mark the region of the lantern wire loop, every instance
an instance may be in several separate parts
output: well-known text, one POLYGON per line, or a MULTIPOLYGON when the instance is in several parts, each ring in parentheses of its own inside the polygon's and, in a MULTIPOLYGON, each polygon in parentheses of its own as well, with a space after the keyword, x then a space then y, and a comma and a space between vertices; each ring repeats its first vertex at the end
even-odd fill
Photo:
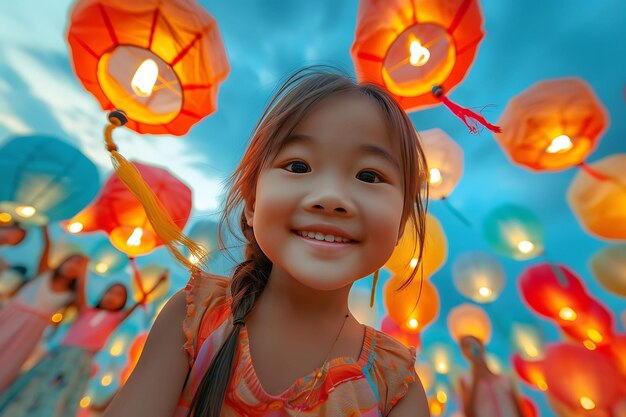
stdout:
POLYGON ((583 161, 577 165, 587 173, 596 179, 601 181, 605 181, 610 179, 612 178, 598 171, 591 167, 583 161))
POLYGON ((447 197, 445 197, 441 198, 441 200, 446 207, 456 218, 462 222, 465 226, 470 227, 472 226, 471 222, 461 213, 462 212, 452 205, 447 197))
POLYGON ((466 125, 472 134, 477 134, 478 132, 477 124, 480 124, 495 133, 501 133, 501 128, 488 122, 483 116, 469 109, 463 107, 453 102, 445 96, 445 92, 443 87, 439 85, 432 87, 432 94, 438 99, 455 115, 466 125))
POLYGON ((139 171, 117 151, 117 146, 113 140, 112 135, 113 130, 125 124, 127 119, 123 111, 115 110, 108 115, 110 124, 106 126, 104 133, 106 148, 110 152, 113 165, 117 175, 130 191, 140 202, 152 227, 172 255, 191 272, 199 270, 201 265, 206 266, 206 251, 197 243, 183 234, 161 202, 144 180, 139 171), (199 261, 194 263, 180 251, 179 246, 183 246, 199 261))
POLYGON ((373 308, 375 300, 376 288, 379 277, 380 269, 377 269, 374 273, 371 293, 370 300, 370 308, 373 308))

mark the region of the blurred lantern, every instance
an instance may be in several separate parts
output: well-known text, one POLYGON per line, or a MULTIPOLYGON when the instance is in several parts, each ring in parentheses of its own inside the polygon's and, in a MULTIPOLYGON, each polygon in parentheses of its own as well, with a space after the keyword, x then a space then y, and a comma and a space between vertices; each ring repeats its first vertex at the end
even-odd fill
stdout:
POLYGON ((407 347, 414 347, 418 350, 421 344, 420 333, 417 331, 410 332, 402 329, 388 316, 384 316, 381 325, 381 331, 392 337, 407 347))
POLYGON ((184 135, 198 121, 216 110, 219 84, 228 76, 229 68, 225 51, 215 19, 195 0, 171 0, 166 2, 154 0, 136 0, 131 3, 120 0, 79 0, 72 10, 68 32, 68 40, 75 72, 85 88, 94 95, 104 110, 122 109, 129 118, 128 127, 140 133, 184 135))
POLYGON ((598 347, 598 351, 612 358, 614 362, 617 366, 623 377, 626 378, 626 334, 615 334, 611 339, 610 343, 605 344, 598 347))
MULTIPOLYGON (((190 229, 188 234, 189 238, 198 243, 207 254, 207 257, 210 258, 218 251, 218 225, 216 222, 209 220, 204 220, 195 223, 190 229)), ((196 263, 199 261, 192 254, 188 254, 189 258, 192 263, 196 263)))
POLYGON ((76 148, 60 140, 47 136, 33 135, 13 138, 0 149, 0 165, 2 169, 2 181, 0 181, 0 212, 4 218, 26 224, 42 225, 69 218, 85 207, 97 194, 99 186, 99 176, 95 165, 76 148))
POLYGON ((428 359, 436 373, 445 375, 449 373, 452 367, 452 356, 450 348, 446 343, 436 342, 428 346, 428 349, 425 355, 428 359))
POLYGON ((490 124, 481 116, 450 101, 446 96, 462 81, 473 62, 477 48, 483 36, 482 25, 483 19, 478 0, 446 0, 437 2, 426 0, 391 0, 387 1, 361 0, 359 4, 355 36, 351 54, 359 81, 372 83, 385 87, 405 110, 410 111, 424 108, 442 102, 474 132, 476 121, 497 132, 497 127, 490 124))
POLYGON ((576 217, 584 229, 595 236, 608 239, 626 240, 626 171, 624 167, 626 163, 626 154, 614 154, 590 165, 590 171, 581 170, 576 175, 567 192, 567 200, 576 217))
POLYGON ((609 411, 621 396, 620 375, 611 360, 602 354, 588 350, 581 346, 564 344, 549 346, 546 350, 546 358, 544 365, 546 380, 551 394, 574 410, 584 411, 594 410, 609 411))
POLYGON ((490 212, 485 219, 483 224, 483 228, 487 241, 495 251, 502 255, 510 257, 517 260, 524 260, 531 259, 539 255, 543 252, 543 232, 539 220, 533 212, 523 207, 510 204, 506 204, 498 207, 490 212))
POLYGON ((514 162, 534 170, 557 170, 571 167, 582 163, 596 146, 608 125, 608 115, 600 101, 586 82, 578 78, 565 78, 539 82, 511 100, 507 105, 498 123, 503 129, 503 133, 494 135, 505 152, 514 162))
POLYGON ((521 379, 534 388, 537 388, 542 391, 546 391, 548 389, 548 385, 546 381, 544 366, 544 360, 527 360, 523 358, 519 354, 515 353, 512 358, 512 366, 516 373, 521 379))
POLYGON ((434 199, 442 199, 448 197, 457 185, 463 174, 463 149, 441 129, 436 128, 418 133, 426 156, 429 173, 429 198, 434 199))
POLYGON ((123 270, 128 264, 128 257, 110 244, 109 240, 104 240, 97 244, 96 244, 90 252, 90 262, 89 267, 92 272, 102 276, 106 276, 123 270))
POLYGON ((525 396, 520 396, 519 401, 519 408, 522 414, 521 417, 537 417, 539 416, 536 404, 529 398, 525 396))
POLYGON ((455 286, 459 292, 469 299, 479 303, 488 303, 497 299, 505 284, 505 273, 498 259, 489 253, 485 252, 467 252, 457 257, 453 266, 453 278, 455 286))
POLYGON ((439 311, 439 296, 435 287, 429 280, 421 280, 418 276, 405 288, 399 289, 403 284, 403 278, 394 276, 384 285, 384 302, 390 318, 404 331, 415 333, 423 331, 426 327, 437 318, 439 311))
POLYGON ((370 307, 370 290, 363 288, 353 286, 350 292, 348 302, 350 311, 358 321, 371 327, 376 327, 378 319, 378 307, 375 303, 374 307, 370 307))
MULTIPOLYGON (((135 301, 140 302, 143 298, 144 294, 156 286, 159 281, 159 279, 163 274, 167 273, 167 269, 157 265, 149 265, 139 269, 139 279, 133 279, 131 282, 131 287, 135 301)), ((167 294, 170 288, 170 278, 160 284, 155 291, 149 294, 144 302, 148 303, 161 298, 167 294)))
POLYGON ((473 336, 480 340, 483 344, 487 344, 491 338, 491 323, 487 314, 482 308, 472 304, 465 303, 454 307, 449 313, 447 319, 448 328, 453 339, 458 342, 465 336, 473 336))
POLYGON ((424 362, 417 361, 415 365, 415 370, 425 391, 428 392, 432 385, 434 381, 435 377, 432 367, 428 363, 424 362))
POLYGON ((610 343, 613 336, 614 319, 611 311, 595 299, 591 298, 586 306, 578 312, 576 320, 569 323, 562 323, 561 328, 563 332, 575 340, 582 343, 588 349, 595 350, 598 345, 603 344, 610 343))
POLYGON ((120 377, 122 385, 127 381, 135 367, 140 357, 146 342, 149 333, 139 333, 130 345, 128 363, 126 367, 122 371, 120 377))
POLYGON ((422 256, 422 260, 418 267, 419 246, 417 237, 411 224, 407 224, 405 228, 404 233, 391 256, 385 265, 388 268, 398 277, 407 278, 416 266, 419 268, 415 276, 418 280, 422 275, 426 278, 430 276, 443 265, 447 257, 447 241, 442 227, 440 223, 434 216, 427 214, 426 219, 426 236, 422 256))
POLYGON ((599 283, 607 290, 621 296, 626 297, 626 245, 617 245, 603 248, 599 251, 591 258, 590 263, 591 270, 599 283))
POLYGON ((578 317, 591 303, 591 299, 584 288, 581 280, 575 273, 565 266, 546 263, 542 263, 528 268, 523 272, 519 279, 519 286, 524 300, 530 308, 539 314, 560 323, 574 323, 578 317))
POLYGON ((544 352, 543 339, 539 331, 535 326, 514 322, 512 325, 512 331, 511 335, 513 344, 516 350, 524 359, 535 360, 543 358, 544 352))
POLYGON ((440 416, 444 414, 445 410, 445 403, 440 401, 440 399, 435 395, 429 399, 429 404, 430 414, 433 416, 440 416))
MULTIPOLYGON (((117 175, 113 174, 107 181, 96 200, 88 207, 72 219, 68 225, 68 230, 77 229, 80 224, 80 233, 101 230, 108 234, 112 244, 121 251, 132 257, 146 254, 162 244, 148 220, 145 209, 130 191, 126 188, 117 175)), ((188 186, 183 183, 165 169, 133 162, 150 187, 156 191, 156 196, 162 203, 176 225, 182 229, 185 225, 191 211, 191 191, 188 186)))

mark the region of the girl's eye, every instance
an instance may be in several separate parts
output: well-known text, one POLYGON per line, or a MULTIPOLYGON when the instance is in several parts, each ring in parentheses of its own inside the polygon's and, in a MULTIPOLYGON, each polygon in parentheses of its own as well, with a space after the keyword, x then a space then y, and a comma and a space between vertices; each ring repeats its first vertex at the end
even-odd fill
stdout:
POLYGON ((286 165, 285 168, 288 171, 296 173, 304 173, 309 172, 309 166, 305 163, 301 161, 295 161, 286 165))
POLYGON ((382 182, 382 178, 376 173, 372 171, 361 171, 356 177, 365 182, 371 183, 375 183, 382 182))

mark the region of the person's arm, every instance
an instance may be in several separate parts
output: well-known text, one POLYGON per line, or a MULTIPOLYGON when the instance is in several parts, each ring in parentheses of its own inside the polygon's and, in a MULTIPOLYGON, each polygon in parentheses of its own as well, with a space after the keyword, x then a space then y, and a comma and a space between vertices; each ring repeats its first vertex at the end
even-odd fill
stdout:
POLYGON ((50 269, 49 262, 49 256, 51 243, 49 233, 48 226, 46 225, 42 227, 43 247, 38 267, 36 276, 38 276, 50 269))
POLYGON ((399 400, 392 408, 388 415, 390 417, 430 417, 430 412, 425 392, 419 378, 415 382, 410 384, 406 395, 399 400))
POLYGON ((161 417, 171 417, 174 413, 189 370, 188 356, 183 348, 186 338, 183 332, 182 324, 186 314, 186 294, 182 291, 178 291, 167 303, 157 318, 150 332, 140 358, 134 370, 126 383, 115 396, 111 404, 106 410, 103 417, 139 416, 161 417))
POLYGON ((477 379, 475 373, 474 373, 471 384, 472 385, 468 387, 463 379, 461 379, 461 386, 463 401, 463 406, 465 417, 477 417, 475 414, 475 405, 477 389, 477 379))
POLYGON ((125 312, 124 319, 125 319, 131 315, 147 298, 151 294, 158 289, 160 285, 169 279, 169 272, 167 269, 159 278, 156 284, 148 291, 143 295, 141 300, 133 305, 133 306, 125 312))

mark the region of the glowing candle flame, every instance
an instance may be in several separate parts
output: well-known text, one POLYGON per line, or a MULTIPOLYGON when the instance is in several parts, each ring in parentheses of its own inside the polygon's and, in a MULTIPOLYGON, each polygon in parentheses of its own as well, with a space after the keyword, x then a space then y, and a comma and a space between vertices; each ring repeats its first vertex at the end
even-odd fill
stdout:
POLYGON ((520 252, 524 254, 526 254, 530 253, 534 249, 535 245, 531 242, 527 240, 522 240, 524 241, 519 242, 517 246, 520 252))
POLYGON ((136 227, 129 238, 128 237, 127 244, 129 246, 139 246, 141 243, 141 238, 143 235, 143 231, 141 228, 137 227, 137 229, 136 227))
POLYGON ((409 49, 410 51, 410 62, 412 66, 422 66, 426 64, 430 58, 430 52, 426 47, 422 46, 420 42, 416 40, 411 42, 409 49))
POLYGON ((111 374, 108 374, 104 376, 103 377, 101 380, 101 385, 104 386, 108 386, 112 383, 112 379, 113 379, 111 374))
POLYGON ((596 343, 600 343, 603 341, 603 337, 600 332, 595 329, 589 329, 587 332, 587 334, 591 340, 592 341, 596 343))
POLYGON ((59 313, 55 313, 51 318, 52 322, 56 323, 60 323, 63 319, 63 314, 59 313))
POLYGON ((79 402, 81 408, 85 408, 89 406, 91 402, 91 398, 89 396, 85 396, 80 400, 80 404, 79 402))
POLYGON ((591 410, 595 408, 595 403, 589 398, 584 396, 580 398, 580 403, 582 407, 586 410, 591 410))
POLYGON ((576 319, 577 315, 576 315, 575 311, 568 307, 563 307, 559 312, 559 317, 564 320, 569 321, 573 321, 576 319))
POLYGON ((5 223, 7 223, 11 221, 12 220, 12 216, 8 213, 3 212, 1 213, 0 214, 0 222, 5 223))
POLYGON ((110 354, 113 356, 120 356, 123 350, 125 345, 124 340, 120 338, 115 341, 112 346, 110 350, 110 354))
POLYGON ((430 184, 434 185, 438 185, 442 183, 442 176, 440 170, 436 168, 431 168, 429 172, 429 180, 430 184))
POLYGON ((416 267, 418 263, 418 259, 414 258, 410 261, 410 266, 411 268, 415 268, 416 267))
POLYGON ((36 212, 35 208, 31 206, 20 206, 15 209, 18 215, 25 218, 29 218, 33 216, 36 212))
POLYGON ((546 150, 546 152, 554 154, 557 153, 562 153, 572 149, 573 145, 572 141, 567 135, 561 135, 555 138, 554 138, 549 146, 546 150))
POLYGON ((447 396, 445 392, 443 391, 438 391, 436 395, 437 400, 441 403, 446 403, 447 401, 447 396))
POLYGON ((109 267, 106 263, 102 262, 99 263, 95 265, 95 269, 97 273, 103 274, 107 272, 109 267))
POLYGON ((72 222, 68 227, 68 231, 71 233, 78 233, 83 230, 83 224, 79 222, 72 222))
POLYGON ((419 325, 419 323, 417 319, 413 318, 411 318, 408 323, 408 327, 412 328, 413 329, 417 329, 419 325))
POLYGON ((159 73, 157 63, 151 59, 146 59, 138 68, 131 82, 131 86, 136 94, 142 97, 147 97, 151 95, 159 73))
POLYGON ((487 287, 482 287, 478 289, 480 295, 485 298, 490 297, 488 296, 492 295, 492 290, 487 287))

